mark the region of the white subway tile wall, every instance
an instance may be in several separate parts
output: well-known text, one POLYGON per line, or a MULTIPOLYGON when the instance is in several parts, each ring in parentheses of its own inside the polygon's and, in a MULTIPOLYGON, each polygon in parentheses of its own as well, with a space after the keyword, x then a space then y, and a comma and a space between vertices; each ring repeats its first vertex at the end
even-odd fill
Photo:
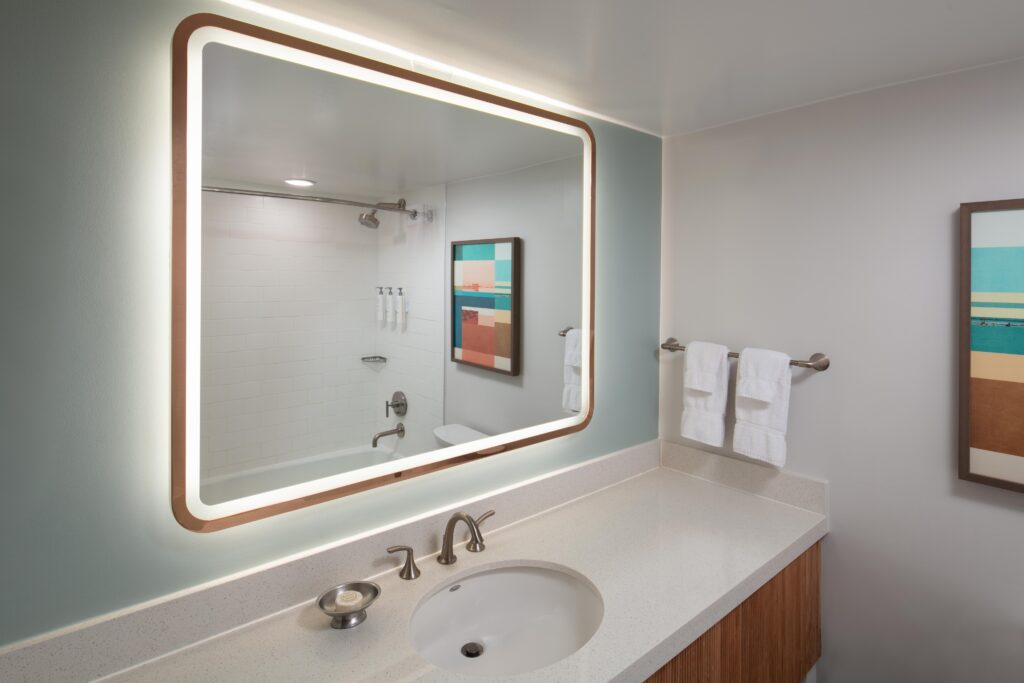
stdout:
POLYGON ((392 212, 382 216, 378 236, 378 279, 380 284, 393 287, 395 294, 402 286, 408 311, 404 324, 384 321, 377 324, 377 351, 388 358, 388 363, 378 372, 376 430, 391 429, 399 420, 406 426, 406 436, 397 443, 399 454, 408 455, 433 450, 441 445, 432 432, 444 419, 444 364, 447 351, 444 347, 444 276, 450 258, 445 249, 445 187, 440 185, 404 194, 409 207, 434 210, 434 220, 428 223, 422 215, 415 220, 392 212), (408 414, 401 418, 384 416, 384 402, 397 390, 404 391, 409 403, 408 414))
POLYGON ((203 208, 201 438, 203 476, 218 476, 355 447, 368 447, 382 405, 376 403, 379 375, 359 358, 377 352, 374 304, 377 281, 377 232, 358 225, 358 208, 267 198, 204 193, 203 208))

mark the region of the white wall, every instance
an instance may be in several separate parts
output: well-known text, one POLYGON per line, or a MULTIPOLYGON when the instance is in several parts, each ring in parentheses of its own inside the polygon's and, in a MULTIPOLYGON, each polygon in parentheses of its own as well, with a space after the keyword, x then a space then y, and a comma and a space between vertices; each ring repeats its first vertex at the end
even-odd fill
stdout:
MULTIPOLYGON (((833 368, 822 374, 796 373, 791 407, 788 469, 830 480, 832 531, 824 543, 823 657, 818 668, 821 683, 880 681, 1020 681, 1024 667, 1024 499, 1022 495, 956 479, 956 362, 957 210, 960 202, 1024 196, 1024 65, 1019 61, 840 99, 666 141, 663 171, 662 335, 779 349, 801 357, 820 350, 832 356, 833 368)), ((660 428, 663 438, 679 440, 682 353, 662 360, 660 428)))
POLYGON ((215 476, 343 449, 368 446, 375 424, 376 377, 372 367, 360 363, 360 357, 374 352, 373 297, 377 271, 377 233, 358 224, 358 208, 260 197, 203 193, 202 462, 204 476, 215 476))
MULTIPOLYGON (((445 422, 464 424, 489 435, 558 419, 567 415, 562 409, 564 340, 556 333, 567 326, 580 326, 581 278, 581 162, 578 156, 498 175, 451 183, 447 185, 446 258, 450 259, 451 241, 499 237, 522 237, 523 243, 521 338, 521 374, 515 378, 448 360, 448 353, 445 362, 445 422)), ((445 345, 450 347, 450 311, 446 302, 445 345)))
POLYGON ((401 421, 406 428, 406 437, 396 442, 396 437, 386 437, 385 442, 396 444, 398 453, 408 455, 429 451, 439 447, 432 430, 443 421, 444 382, 443 363, 446 353, 444 342, 444 273, 447 262, 445 248, 445 186, 436 186, 403 194, 410 208, 434 210, 434 220, 428 223, 422 215, 414 219, 391 212, 379 212, 377 286, 392 287, 395 294, 403 286, 408 311, 405 325, 385 321, 376 325, 376 350, 389 360, 379 371, 374 409, 375 431, 385 431, 401 421), (406 416, 385 418, 383 402, 399 390, 406 394, 409 406, 406 416))

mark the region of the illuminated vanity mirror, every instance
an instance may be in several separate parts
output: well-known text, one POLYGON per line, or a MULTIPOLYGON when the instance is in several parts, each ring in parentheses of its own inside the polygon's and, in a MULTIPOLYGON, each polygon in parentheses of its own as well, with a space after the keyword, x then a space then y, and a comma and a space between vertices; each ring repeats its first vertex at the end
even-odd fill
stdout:
POLYGON ((181 524, 205 532, 364 490, 576 431, 590 419, 592 396, 592 274, 593 140, 582 122, 210 14, 185 20, 175 36, 173 508, 181 524))

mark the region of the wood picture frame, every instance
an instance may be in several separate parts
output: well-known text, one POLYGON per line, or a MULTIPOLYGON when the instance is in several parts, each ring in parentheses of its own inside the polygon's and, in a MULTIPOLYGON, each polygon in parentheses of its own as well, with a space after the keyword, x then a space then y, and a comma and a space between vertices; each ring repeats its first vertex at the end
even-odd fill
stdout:
POLYGON ((510 376, 519 376, 521 365, 522 276, 522 238, 510 237, 451 241, 450 332, 450 361, 510 376), (468 348, 469 330, 474 330, 473 336, 478 348, 468 348), (477 272, 472 282, 468 281, 470 264, 477 272), (476 324, 485 314, 489 319, 485 324, 476 324))
POLYGON ((1024 198, 960 204, 959 373, 959 416, 958 473, 961 479, 1024 493, 1024 198))

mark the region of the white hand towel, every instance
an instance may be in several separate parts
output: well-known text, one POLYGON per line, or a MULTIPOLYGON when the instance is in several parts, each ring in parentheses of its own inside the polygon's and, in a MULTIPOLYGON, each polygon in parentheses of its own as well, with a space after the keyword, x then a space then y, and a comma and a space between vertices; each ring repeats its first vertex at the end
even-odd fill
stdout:
POLYGON ((683 437, 714 446, 722 446, 724 442, 724 418, 727 400, 729 371, 728 360, 728 349, 722 345, 700 341, 686 344, 684 373, 683 408, 680 433, 683 437))
POLYGON ((562 400, 562 407, 567 412, 581 412, 581 390, 582 342, 581 330, 573 329, 566 332, 565 341, 563 376, 564 384, 562 400))
POLYGON ((744 349, 740 355, 737 379, 736 406, 736 425, 733 440, 733 448, 735 452, 781 467, 786 463, 786 436, 791 383, 790 357, 783 353, 761 349, 744 349))
POLYGON ((376 313, 378 321, 385 321, 385 296, 383 293, 382 289, 378 288, 377 301, 377 308, 376 313))
POLYGON ((395 295, 390 291, 386 296, 385 294, 386 310, 386 321, 390 323, 395 321, 395 295))

